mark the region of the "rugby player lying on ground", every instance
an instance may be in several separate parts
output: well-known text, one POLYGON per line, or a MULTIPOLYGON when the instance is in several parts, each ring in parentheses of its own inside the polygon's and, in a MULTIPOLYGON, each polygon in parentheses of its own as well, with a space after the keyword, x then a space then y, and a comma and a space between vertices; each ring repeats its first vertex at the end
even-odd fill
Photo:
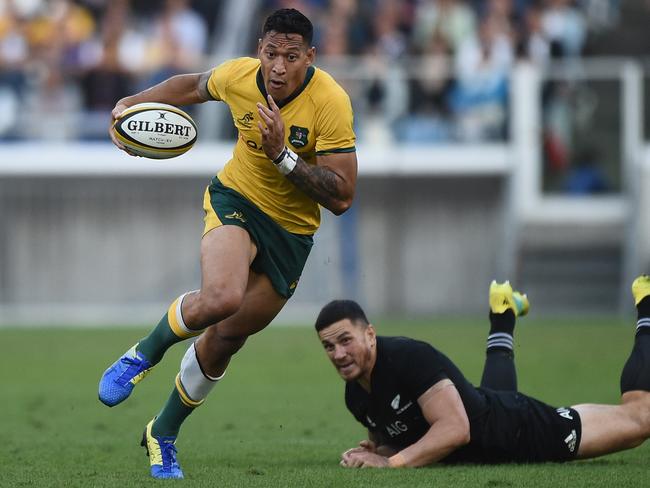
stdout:
POLYGON ((378 337, 358 303, 345 300, 332 301, 321 310, 315 326, 325 351, 340 375, 346 382, 345 398, 348 409, 368 430, 370 437, 342 454, 341 465, 347 467, 418 467, 437 462, 470 462, 485 463, 565 461, 595 457, 639 446, 650 436, 650 277, 642 275, 633 282, 632 291, 638 313, 635 343, 621 374, 621 405, 585 404, 556 408, 517 392, 516 377, 512 348, 515 318, 528 312, 528 298, 514 291, 508 282, 490 285, 490 331, 487 341, 486 361, 480 388, 472 386, 455 365, 443 354, 429 344, 403 337, 378 337))

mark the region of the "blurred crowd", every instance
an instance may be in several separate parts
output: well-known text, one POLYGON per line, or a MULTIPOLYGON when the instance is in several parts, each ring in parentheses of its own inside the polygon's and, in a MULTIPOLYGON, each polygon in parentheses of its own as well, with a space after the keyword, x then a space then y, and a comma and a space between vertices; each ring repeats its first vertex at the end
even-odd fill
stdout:
MULTIPOLYGON (((553 59, 569 59, 583 55, 589 33, 610 28, 618 20, 619 0, 259 0, 254 32, 264 15, 274 8, 295 7, 307 14, 315 24, 315 44, 322 59, 357 55, 368 69, 360 96, 353 99, 361 123, 370 131, 373 120, 381 119, 393 139, 405 142, 468 141, 502 140, 506 138, 509 72, 517 59, 524 58, 544 67, 553 59)), ((203 69, 214 42, 215 24, 228 0, 0 0, 0 138, 104 138, 108 111, 119 98, 179 72, 203 69), (40 116, 44 112, 56 114, 56 125, 40 116)), ((248 54, 255 52, 252 38, 248 54)))
POLYGON ((391 136, 400 141, 409 142, 502 140, 506 137, 509 74, 515 61, 524 57, 544 69, 552 59, 570 59, 583 55, 588 33, 612 27, 616 23, 619 7, 616 0, 283 0, 265 1, 267 10, 289 6, 308 12, 316 23, 315 43, 321 56, 358 55, 367 60, 370 67, 380 65, 372 58, 385 60, 366 94, 369 111, 390 116, 391 136), (406 82, 403 75, 406 68, 406 82))
POLYGON ((107 114, 118 99, 176 73, 195 70, 202 65, 219 2, 180 0, 151 1, 107 0, 0 0, 0 138, 49 138, 56 139, 79 138, 106 138, 107 114))

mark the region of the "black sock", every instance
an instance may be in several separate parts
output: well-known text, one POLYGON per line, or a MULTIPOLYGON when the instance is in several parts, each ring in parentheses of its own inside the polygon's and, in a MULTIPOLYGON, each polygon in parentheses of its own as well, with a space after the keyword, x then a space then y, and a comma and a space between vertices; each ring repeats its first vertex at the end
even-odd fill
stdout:
POLYGON ((629 391, 640 390, 650 391, 650 295, 641 300, 637 306, 637 311, 638 317, 634 345, 631 353, 622 371, 620 383, 621 393, 629 391))
POLYGON ((499 314, 491 312, 489 314, 490 323, 491 325, 490 330, 490 334, 494 333, 503 332, 508 334, 513 335, 514 328, 515 324, 515 316, 512 310, 507 310, 503 313, 499 314))
MULTIPOLYGON (((629 391, 639 390, 650 391, 650 334, 637 332, 634 345, 631 354, 626 362, 621 375, 620 383, 621 393, 629 391)), ((649 329, 650 327, 643 327, 643 329, 649 329)))
POLYGON ((487 340, 487 352, 498 351, 513 353, 513 337, 515 322, 515 315, 511 310, 507 310, 506 312, 499 314, 490 312, 489 317, 491 326, 487 340))
POLYGON ((637 306, 637 325, 636 332, 637 336, 640 335, 650 335, 650 296, 647 296, 641 300, 637 306))
POLYGON ((488 351, 485 362, 482 376, 480 386, 485 388, 489 388, 493 390, 508 391, 517 391, 517 379, 516 370, 512 353, 501 351, 488 351))
POLYGON ((480 386, 496 390, 513 391, 517 391, 517 381, 513 349, 513 335, 515 323, 515 314, 510 310, 500 314, 490 313, 489 317, 491 326, 487 340, 486 359, 480 386))

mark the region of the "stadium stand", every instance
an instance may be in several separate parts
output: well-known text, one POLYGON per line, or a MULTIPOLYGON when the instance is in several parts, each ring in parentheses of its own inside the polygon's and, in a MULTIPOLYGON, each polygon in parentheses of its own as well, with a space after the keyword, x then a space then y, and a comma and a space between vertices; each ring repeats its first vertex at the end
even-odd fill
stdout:
POLYGON ((29 0, 0 0, 0 220, 7 232, 0 236, 0 308, 6 317, 35 320, 30 300, 55 304, 41 313, 44 319, 54 310, 83 310, 82 304, 150 306, 151 311, 175 292, 154 270, 156 262, 178 259, 171 268, 185 272, 177 285, 191 287, 195 277, 195 256, 178 257, 166 244, 150 254, 146 272, 121 290, 122 274, 135 266, 124 244, 108 240, 100 221, 140 235, 137 249, 152 249, 161 243, 154 222, 160 222, 161 188, 175 196, 167 211, 185 217, 183 248, 194 250, 195 200, 206 177, 227 159, 233 132, 228 113, 217 104, 204 104, 192 114, 200 124, 199 144, 181 166, 153 166, 124 159, 107 145, 106 128, 114 101, 176 72, 202 70, 232 56, 254 55, 260 21, 267 12, 279 7, 298 7, 314 20, 319 65, 332 72, 352 96, 362 159, 358 214, 324 230, 313 273, 305 277, 293 310, 315 306, 337 291, 365 300, 372 312, 456 313, 462 306, 455 290, 466 289, 471 278, 462 275, 445 290, 430 291, 432 270, 448 276, 471 255, 474 273, 489 280, 502 271, 538 295, 537 304, 562 302, 607 308, 616 303, 616 283, 627 283, 630 263, 650 264, 649 217, 637 224, 630 219, 637 209, 648 208, 635 165, 642 159, 650 125, 637 108, 650 99, 642 97, 649 41, 644 29, 650 19, 648 3, 609 0, 177 0, 29 0), (106 252, 106 268, 93 263, 106 280, 91 284, 83 277, 94 256, 79 239, 106 252), (395 176, 405 193, 394 210, 385 210, 385 201, 392 201, 395 176), (515 220, 508 230, 490 225, 505 217, 515 220), (141 185, 126 180, 147 175, 151 184, 141 185), (28 268, 39 281, 39 286, 25 282, 28 268), (143 208, 141 216, 133 215, 128 199, 143 208), (393 235, 393 229, 410 236, 408 242, 393 235), (52 286, 57 276, 67 287, 52 286), (406 209, 413 220, 399 220, 406 209), (377 255, 387 266, 377 270, 377 255), (56 258, 56 273, 46 272, 56 258), (559 279, 566 287, 552 289, 559 279))

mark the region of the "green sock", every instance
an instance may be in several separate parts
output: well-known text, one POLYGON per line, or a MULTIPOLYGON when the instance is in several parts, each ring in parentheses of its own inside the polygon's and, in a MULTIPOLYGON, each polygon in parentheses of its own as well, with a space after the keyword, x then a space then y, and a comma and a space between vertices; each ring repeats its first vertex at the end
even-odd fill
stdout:
POLYGON ((167 349, 173 345, 185 339, 176 335, 169 324, 168 314, 165 314, 155 328, 145 338, 141 339, 136 348, 137 351, 142 353, 152 365, 157 364, 162 358, 167 349))
POLYGON ((184 420, 195 410, 195 407, 188 407, 181 399, 178 390, 174 388, 165 405, 155 420, 152 427, 152 434, 157 437, 162 436, 169 436, 176 437, 184 420))
POLYGON ((202 331, 190 330, 185 324, 181 315, 180 306, 185 294, 175 300, 169 307, 167 312, 162 318, 158 324, 147 337, 143 338, 137 345, 136 350, 142 353, 152 365, 157 364, 162 358, 164 354, 172 345, 194 336, 199 335, 202 331))

